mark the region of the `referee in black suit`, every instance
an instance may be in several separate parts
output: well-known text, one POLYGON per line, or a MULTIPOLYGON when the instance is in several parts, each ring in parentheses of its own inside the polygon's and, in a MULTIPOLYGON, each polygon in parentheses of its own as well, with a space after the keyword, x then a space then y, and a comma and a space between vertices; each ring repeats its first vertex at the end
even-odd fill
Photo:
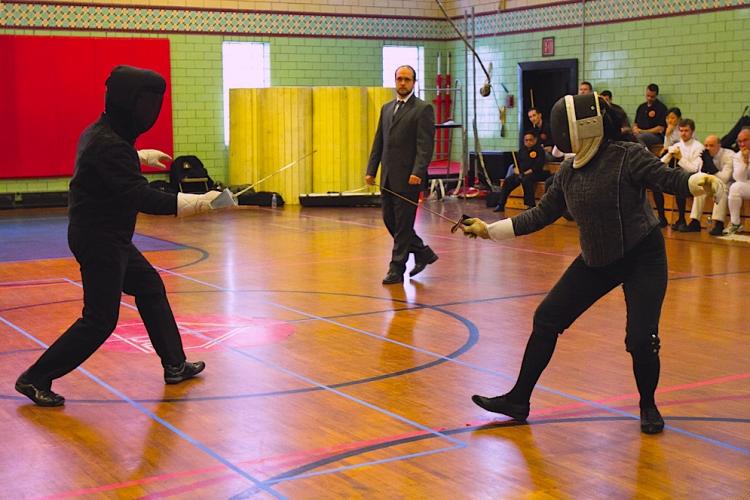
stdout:
MULTIPOLYGON (((396 69, 395 76, 397 98, 383 105, 367 168, 365 180, 367 184, 374 185, 378 167, 382 164, 381 186, 417 203, 421 192, 426 186, 427 168, 433 156, 435 126, 433 107, 413 94, 417 73, 411 66, 405 65, 396 69)), ((392 256, 387 274, 383 280, 383 284, 402 283, 407 261, 410 253, 415 254, 415 266, 410 272, 410 277, 418 274, 429 264, 433 263, 439 258, 415 232, 414 228, 417 206, 386 191, 382 191, 383 220, 394 241, 392 256)))

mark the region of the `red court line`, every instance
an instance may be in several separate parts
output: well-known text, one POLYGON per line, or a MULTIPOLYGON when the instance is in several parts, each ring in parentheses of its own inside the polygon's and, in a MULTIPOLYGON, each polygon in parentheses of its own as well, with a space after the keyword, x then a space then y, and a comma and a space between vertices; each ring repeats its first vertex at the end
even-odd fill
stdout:
MULTIPOLYGON (((348 443, 334 446, 239 462, 238 465, 259 465, 268 470, 283 465, 297 465, 345 451, 427 434, 429 432, 420 430, 407 433, 368 440, 348 443)), ((177 478, 196 476, 225 470, 222 465, 204 468, 164 474, 133 480, 55 494, 42 498, 49 499, 57 499, 97 493, 177 478)), ((661 389, 656 393, 667 393, 750 378, 750 372, 682 384, 661 389)), ((599 410, 586 403, 575 403, 545 408, 531 413, 532 417, 561 413, 565 416, 584 414, 599 410), (574 412, 569 415, 566 411, 578 409, 588 407, 587 411, 574 412)), ((640 397, 637 392, 594 401, 596 403, 603 404, 640 397)), ((667 403, 659 406, 674 405, 710 401, 711 399, 702 398, 667 403)), ((466 427, 486 425, 497 422, 493 419, 465 423, 466 427)), ((718 397, 714 399, 745 399, 747 395, 718 397)), ((198 485, 207 481, 213 484, 222 478, 212 478, 194 484, 198 485)), ((187 485, 176 488, 174 494, 186 492, 187 485)), ((446 426, 432 430, 440 432, 447 430, 446 426)), ((227 474, 224 479, 232 478, 238 476, 227 474)))
POLYGON ((67 282, 64 278, 49 278, 51 279, 28 280, 16 281, 4 282, 0 282, 0 287, 5 288, 18 288, 36 286, 41 286, 51 284, 62 284, 67 282))
MULTIPOLYGON (((660 389, 657 389, 656 394, 662 394, 705 386, 746 379, 750 378, 750 372, 731 375, 673 386, 660 389)), ((533 416, 541 416, 550 413, 556 413, 562 410, 574 410, 580 408, 588 407, 589 403, 578 402, 565 405, 548 408, 532 412, 533 416)), ((624 400, 639 398, 639 394, 636 392, 592 401, 598 404, 607 404, 624 400)))

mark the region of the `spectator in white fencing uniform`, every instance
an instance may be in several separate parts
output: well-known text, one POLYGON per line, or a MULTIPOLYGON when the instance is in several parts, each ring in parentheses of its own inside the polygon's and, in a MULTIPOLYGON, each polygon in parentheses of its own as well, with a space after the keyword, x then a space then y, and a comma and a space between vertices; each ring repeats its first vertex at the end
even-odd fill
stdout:
POLYGON ((743 199, 750 199, 750 179, 748 179, 748 172, 750 169, 750 127, 745 127, 739 133, 737 137, 737 144, 740 149, 735 155, 733 161, 733 172, 734 182, 729 189, 728 204, 730 215, 730 226, 726 229, 725 234, 733 234, 742 231, 741 218, 741 211, 743 199))
MULTIPOLYGON (((679 167, 690 173, 695 173, 700 171, 703 164, 702 153, 704 148, 702 143, 694 139, 695 123, 692 119, 686 118, 679 121, 680 142, 669 147, 665 155, 660 159, 664 163, 679 167)), ((672 230, 683 231, 688 231, 687 223, 685 222, 686 198, 681 196, 675 196, 678 210, 678 219, 672 226, 672 230)), ((697 229, 690 229, 694 231, 700 231, 700 225, 698 221, 697 229)))
MULTIPOLYGON (((725 187, 723 195, 719 196, 718 202, 713 205, 711 218, 714 223, 714 227, 709 231, 709 235, 718 236, 722 235, 724 228, 724 220, 726 216, 728 208, 728 201, 727 192, 733 181, 733 165, 734 151, 721 147, 720 139, 715 135, 710 135, 705 138, 704 143, 705 150, 704 155, 704 167, 703 171, 706 171, 705 164, 708 160, 707 155, 709 156, 716 170, 715 175, 724 183, 725 187)), ((691 213, 691 218, 698 219, 703 211, 705 196, 694 197, 693 206, 691 213)))

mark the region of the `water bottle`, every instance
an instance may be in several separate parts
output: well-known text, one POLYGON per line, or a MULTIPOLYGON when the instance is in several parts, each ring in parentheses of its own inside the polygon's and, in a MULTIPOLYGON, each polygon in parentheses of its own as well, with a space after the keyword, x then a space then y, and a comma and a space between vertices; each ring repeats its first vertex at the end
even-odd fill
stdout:
POLYGON ((278 204, 277 199, 277 194, 275 193, 273 193, 271 199, 271 208, 277 208, 278 204))

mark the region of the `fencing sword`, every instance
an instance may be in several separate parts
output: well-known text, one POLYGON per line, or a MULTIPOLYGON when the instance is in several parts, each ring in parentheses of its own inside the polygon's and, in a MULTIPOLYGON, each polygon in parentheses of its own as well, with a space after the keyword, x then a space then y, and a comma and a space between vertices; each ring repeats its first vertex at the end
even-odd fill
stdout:
POLYGON ((232 193, 227 187, 220 195, 211 202, 212 208, 223 208, 238 205, 238 197, 252 189, 263 182, 276 175, 290 168, 306 158, 314 154, 318 150, 312 150, 312 151, 298 158, 259 180, 247 187, 236 193, 232 193))
POLYGON ((417 207, 420 207, 426 211, 443 219, 452 224, 451 233, 455 233, 462 224, 466 225, 465 221, 473 217, 463 214, 459 220, 455 220, 428 208, 419 202, 416 202, 387 188, 380 186, 380 189, 409 203, 417 207))
POLYGON ((290 168, 304 159, 314 154, 318 150, 313 150, 301 157, 300 157, 268 175, 265 177, 257 181, 251 185, 235 194, 234 196, 237 197, 252 189, 263 182, 276 175, 290 168))

